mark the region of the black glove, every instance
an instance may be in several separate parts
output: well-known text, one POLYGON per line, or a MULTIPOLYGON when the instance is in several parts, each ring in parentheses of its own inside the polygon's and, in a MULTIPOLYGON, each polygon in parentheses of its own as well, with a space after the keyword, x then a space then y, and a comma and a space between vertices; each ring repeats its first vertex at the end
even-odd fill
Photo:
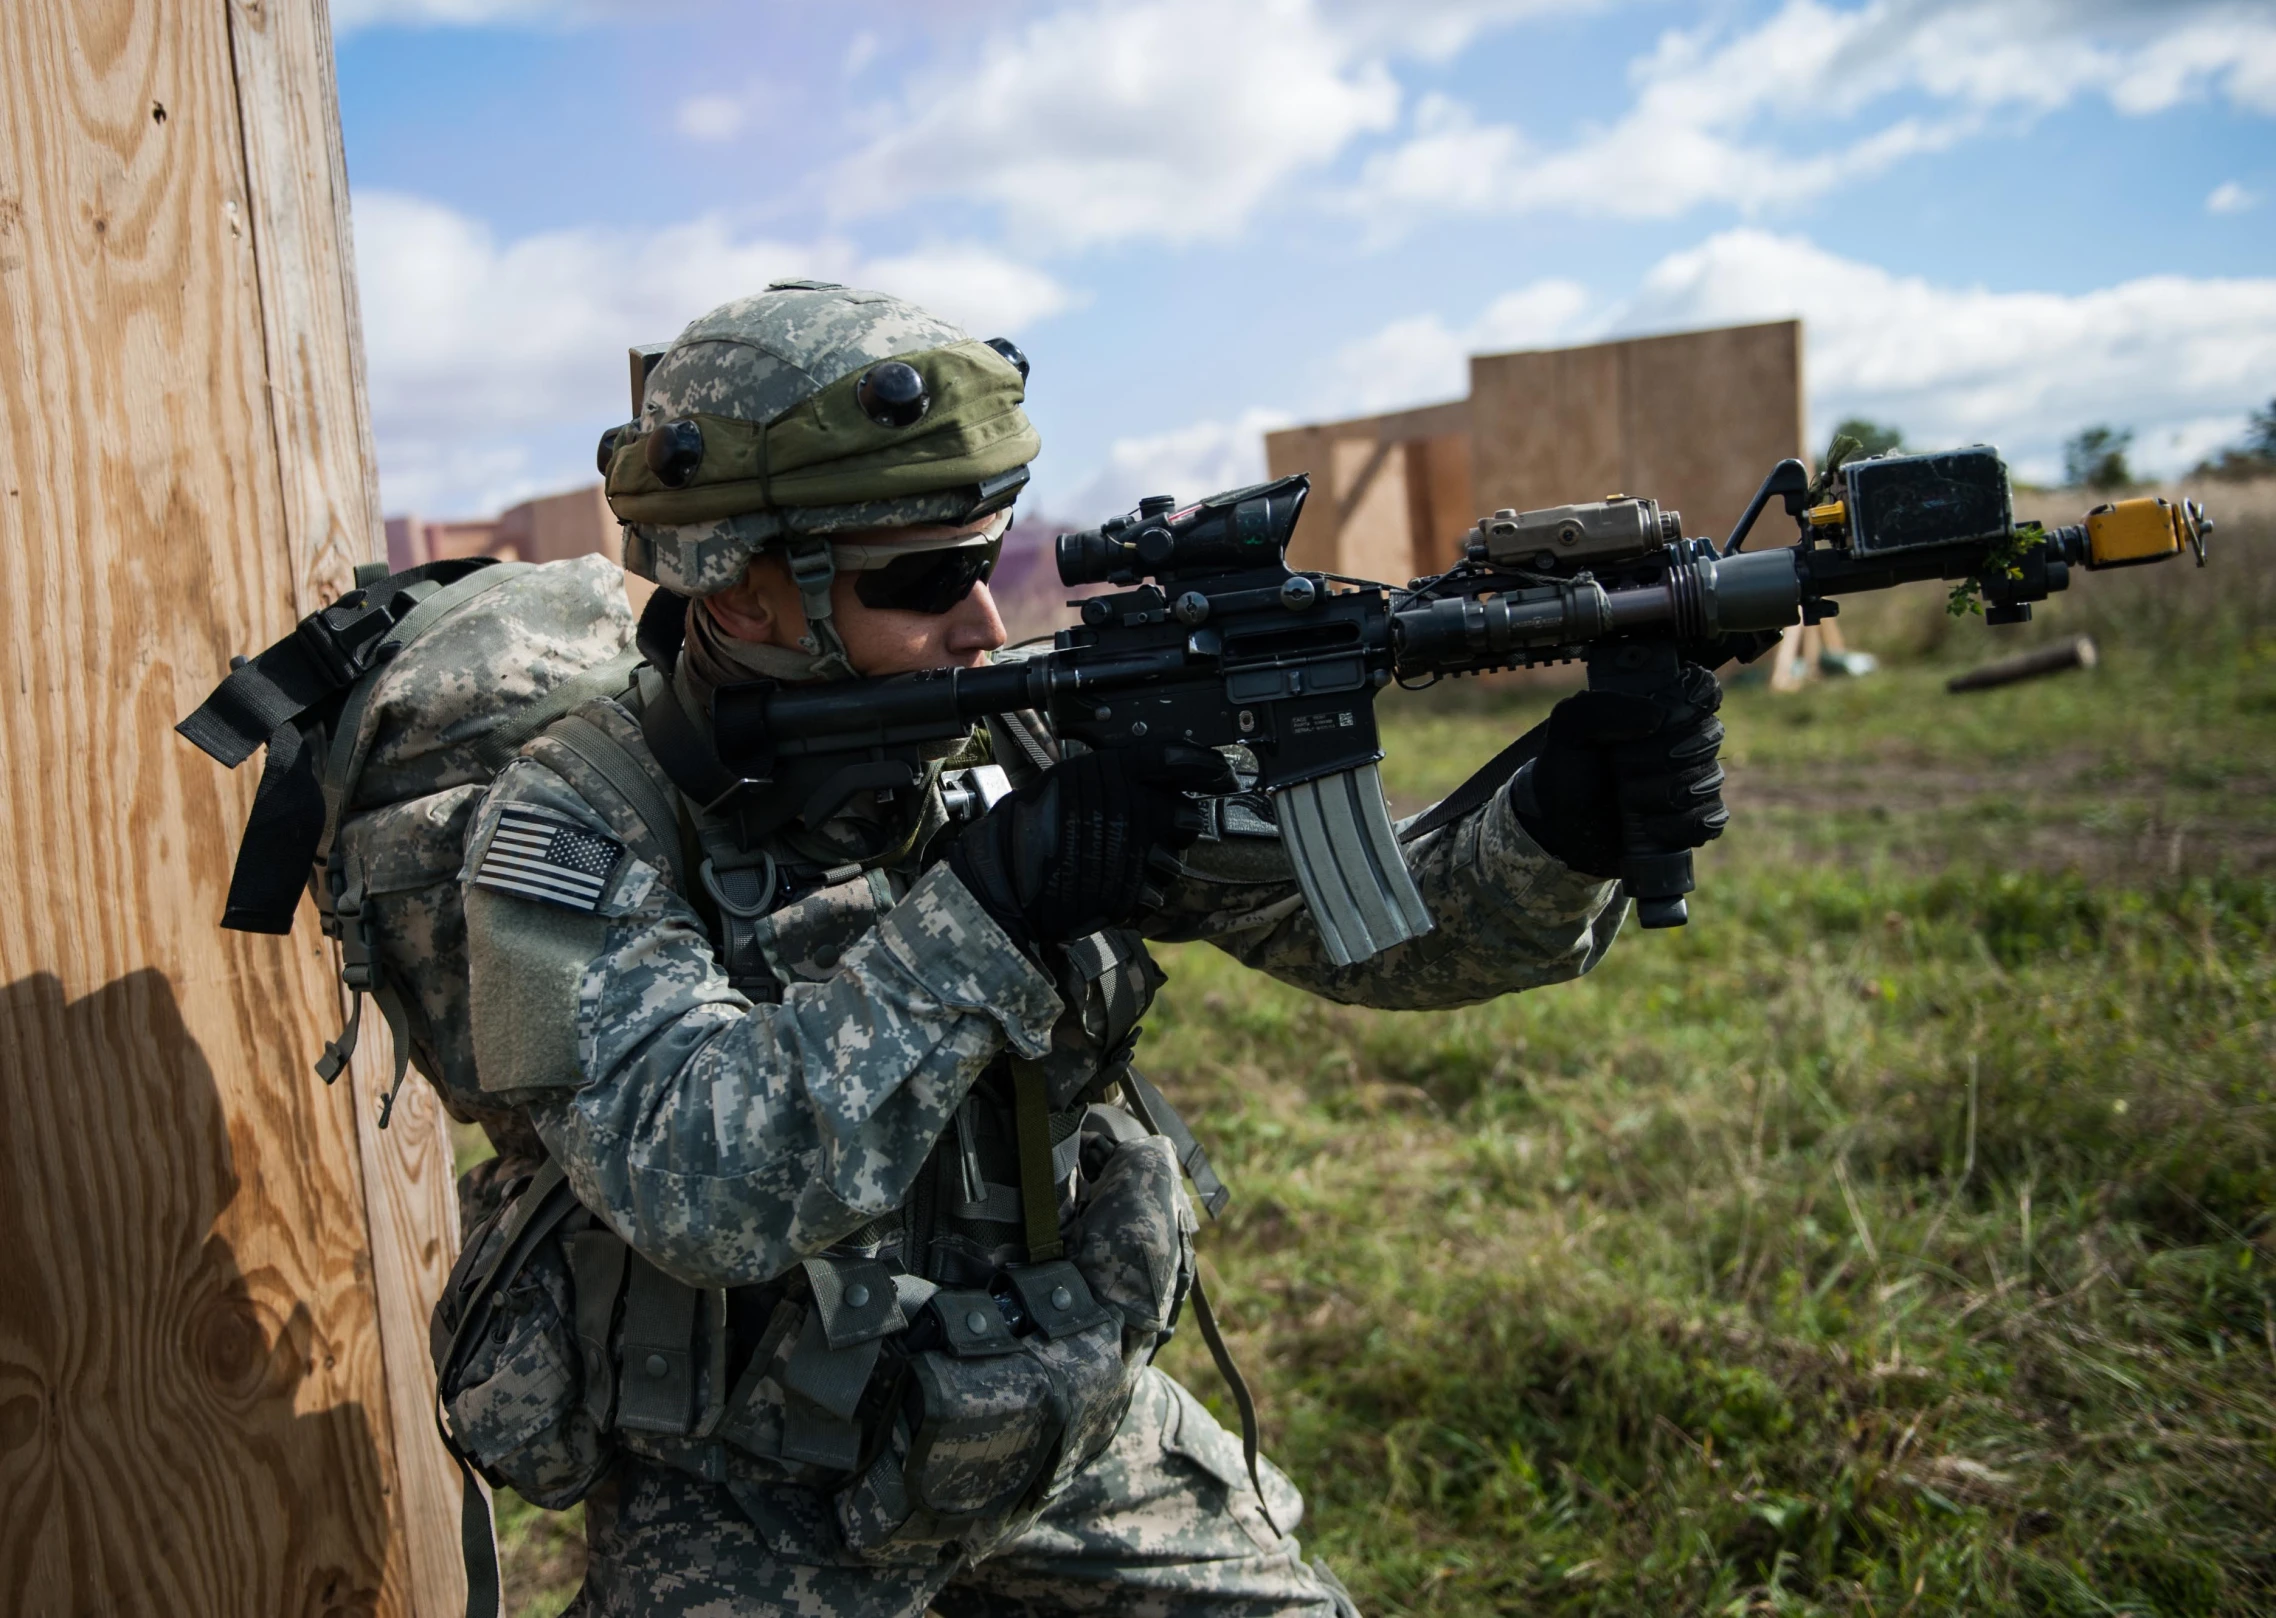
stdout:
POLYGON ((1720 795, 1726 776, 1716 757, 1725 732, 1716 714, 1722 699, 1721 687, 1710 670, 1686 664, 1678 688, 1657 699, 1615 692, 1585 691, 1561 701, 1551 713, 1542 750, 1515 783, 1514 800, 1521 824, 1542 848, 1576 870, 1602 878, 1616 878, 1625 848, 1623 816, 1636 816, 1635 831, 1661 850, 1696 848, 1721 835, 1729 817, 1720 795))
POLYGON ((1172 741, 1093 751, 1054 766, 1038 779, 1001 800, 957 840, 947 856, 950 867, 996 921, 1022 946, 1068 941, 1129 920, 1146 900, 1151 884, 1177 873, 1173 851, 1190 845, 1203 827, 1202 815, 1180 793, 1224 794, 1237 790, 1237 779, 1221 755, 1207 748, 1172 741))

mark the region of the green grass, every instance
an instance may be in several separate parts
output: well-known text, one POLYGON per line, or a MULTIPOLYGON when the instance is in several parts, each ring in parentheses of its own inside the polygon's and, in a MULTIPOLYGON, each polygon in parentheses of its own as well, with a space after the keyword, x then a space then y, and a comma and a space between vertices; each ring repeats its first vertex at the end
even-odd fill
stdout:
MULTIPOLYGON (((1237 1200, 1203 1245, 1265 1404, 1271 1449, 1310 1494, 1309 1537, 1373 1613, 2256 1613, 2276 1609, 2276 1085, 2275 660, 2236 643, 2173 660, 2122 645, 2096 675, 1949 698, 1933 662, 1785 697, 1739 687, 1727 707, 1737 822, 1704 856, 1689 930, 1626 936, 1589 980, 1446 1014, 1329 1009, 1195 946, 1165 953, 1172 978, 1140 1055, 1210 1142, 1237 1200)), ((1546 708, 1548 694, 1470 692, 1421 702, 1388 737, 1393 795, 1424 802, 1546 708)), ((1215 1391, 1200 1345, 1179 1339, 1168 1360, 1200 1390, 1215 1391)))
MULTIPOLYGON (((1139 1055, 1200 1131, 1236 1193, 1227 1219, 1202 1237, 1221 1308, 1263 1401, 1270 1450, 1308 1491, 1307 1549, 1330 1558, 1370 1613, 2255 1614, 2276 1608, 2276 793, 2276 681, 2264 533, 2227 547, 2220 580, 2166 569, 2091 581, 2025 635, 2093 628, 2107 655, 2101 670, 1965 698, 1942 693, 1950 668, 2004 649, 1971 624, 1946 630, 1927 592, 1850 618, 1853 642, 1901 655, 1887 674, 1780 697, 1739 684, 1728 702, 1734 828, 1702 857, 1691 928, 1625 936, 1587 981, 1444 1014, 1330 1008, 1193 945, 1162 952, 1171 977, 1139 1055)), ((1470 686, 1385 702, 1388 785, 1410 807, 1437 796, 1544 711, 1554 694, 1470 686)), ((522 1508, 507 1519, 521 1613, 555 1612, 576 1574, 552 1520, 522 1508)), ((1226 1413, 1205 1353, 1189 1328, 1164 1361, 1226 1413)))

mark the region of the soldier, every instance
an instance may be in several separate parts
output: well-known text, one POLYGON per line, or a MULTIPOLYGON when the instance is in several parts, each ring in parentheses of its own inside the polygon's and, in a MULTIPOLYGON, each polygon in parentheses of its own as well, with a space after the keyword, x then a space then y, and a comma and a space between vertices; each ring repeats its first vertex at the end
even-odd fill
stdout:
POLYGON ((832 1618, 1031 1612, 1350 1614, 1342 1585, 1298 1550, 1299 1494, 1149 1361, 1187 1308, 1195 1220, 1178 1168, 1216 1190, 1182 1125, 1128 1064, 1138 1021, 1162 979, 1143 941, 1205 938, 1251 965, 1338 1001, 1393 1007, 1453 1006, 1575 977, 1602 958, 1627 908, 1612 881, 1623 809, 1668 845, 1697 846, 1722 829, 1716 687, 1702 674, 1682 711, 1599 695, 1561 703, 1536 761, 1478 808, 1405 844, 1438 930, 1354 967, 1326 960, 1260 799, 1201 840, 1193 796, 1239 793, 1225 758, 1191 746, 1062 755, 1035 714, 991 721, 942 770, 994 759, 1017 789, 960 825, 941 794, 860 786, 818 806, 773 803, 725 769, 707 730, 713 690, 750 679, 811 680, 984 662, 1006 639, 985 585, 1038 440, 1021 409, 1027 363, 894 298, 815 282, 782 282, 695 320, 647 377, 640 418, 603 445, 630 569, 662 587, 642 624, 655 672, 581 714, 637 772, 545 736, 497 777, 469 842, 465 907, 482 1088, 514 1102, 594 1223, 567 1242, 590 1411, 612 1456, 587 1498, 589 1573, 574 1611, 590 1615, 790 1612, 832 1618))

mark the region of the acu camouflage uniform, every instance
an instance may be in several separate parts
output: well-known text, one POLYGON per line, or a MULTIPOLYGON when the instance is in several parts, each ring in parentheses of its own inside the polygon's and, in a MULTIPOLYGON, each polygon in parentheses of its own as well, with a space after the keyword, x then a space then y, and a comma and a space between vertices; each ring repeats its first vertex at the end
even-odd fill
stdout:
MULTIPOLYGON (((1228 799, 1160 903, 1134 924, 1029 957, 938 858, 953 830, 937 782, 915 805, 856 797, 836 819, 739 847, 732 823, 677 795, 641 724, 653 704, 705 710, 685 658, 669 680, 655 670, 535 740, 500 774, 476 813, 463 871, 476 1068, 509 1145, 543 1149, 576 1195, 560 1261, 532 1272, 583 1339, 587 1380, 563 1492, 591 1483, 584 1614, 787 1612, 841 1618, 994 1613, 1349 1613, 1340 1584, 1298 1551, 1299 1495, 1267 1464, 1259 1503, 1238 1442, 1150 1362, 1190 1286, 1194 1221, 1172 1145, 1126 1108, 1135 1026, 1162 980, 1143 941, 1206 939, 1256 968, 1340 1002, 1409 1008, 1459 1005, 1578 976, 1601 958, 1624 914, 1611 885, 1570 871, 1529 839, 1504 794, 1405 845, 1437 931, 1356 966, 1329 964, 1276 838, 1254 803, 1228 799), (565 904, 496 880, 499 858, 532 828, 584 837, 605 877, 597 896, 565 904), (1062 1260, 1029 1262, 1018 1120, 1020 1075, 1044 1080, 1062 1260), (621 1324, 588 1318, 602 1289, 627 1300, 621 1324), (754 867, 768 899, 742 904, 754 867)), ((990 725, 958 766, 990 753, 1017 781, 1049 765, 1055 744, 1028 714, 990 725)), ((960 333, 911 327, 912 313, 838 343, 833 374, 960 333)), ((679 560, 739 576, 751 536, 712 530, 679 560)), ((501 1381, 505 1425, 567 1371, 527 1367, 501 1381)))

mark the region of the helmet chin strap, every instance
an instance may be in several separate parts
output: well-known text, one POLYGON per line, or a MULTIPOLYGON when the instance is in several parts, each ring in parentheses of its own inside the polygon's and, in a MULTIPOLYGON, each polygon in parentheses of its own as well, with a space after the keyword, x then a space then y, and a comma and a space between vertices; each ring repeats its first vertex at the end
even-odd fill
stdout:
POLYGON ((809 632, 800 637, 799 646, 815 658, 815 672, 821 679, 858 677, 833 621, 832 590, 837 565, 828 536, 810 535, 789 540, 784 549, 787 565, 799 593, 809 632))

